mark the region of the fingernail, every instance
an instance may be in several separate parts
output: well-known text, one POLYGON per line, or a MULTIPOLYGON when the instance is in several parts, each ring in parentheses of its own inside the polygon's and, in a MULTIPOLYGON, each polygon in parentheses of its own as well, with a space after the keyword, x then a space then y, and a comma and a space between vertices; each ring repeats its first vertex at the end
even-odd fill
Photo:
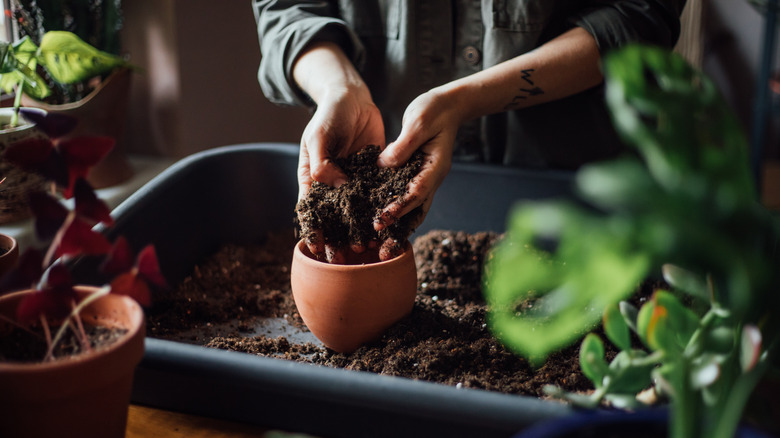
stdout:
POLYGON ((378 158, 377 162, 377 166, 380 167, 390 167, 382 157, 381 154, 378 158))
POLYGON ((340 177, 334 181, 334 187, 338 188, 339 187, 347 182, 348 181, 344 178, 340 177))

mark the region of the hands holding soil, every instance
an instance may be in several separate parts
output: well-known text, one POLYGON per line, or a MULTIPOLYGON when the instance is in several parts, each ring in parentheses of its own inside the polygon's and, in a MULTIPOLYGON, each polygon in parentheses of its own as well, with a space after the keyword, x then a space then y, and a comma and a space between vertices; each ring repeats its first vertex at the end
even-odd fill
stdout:
POLYGON ((410 181, 420 172, 425 156, 422 151, 415 152, 407 162, 398 168, 381 167, 377 165, 380 150, 379 146, 369 146, 344 158, 335 158, 332 163, 343 173, 343 182, 337 187, 313 180, 308 190, 299 201, 296 209, 302 237, 306 242, 310 251, 323 261, 339 264, 388 260, 402 253, 404 243, 422 217, 423 210, 421 204, 402 216, 389 218, 386 214, 386 206, 404 201, 410 181))
POLYGON ((441 87, 422 94, 407 107, 403 118, 402 131, 396 141, 384 147, 385 133, 381 114, 372 99, 369 89, 344 53, 333 43, 315 43, 297 60, 293 72, 296 82, 317 104, 317 109, 303 133, 298 167, 299 199, 297 211, 303 237, 312 253, 332 263, 349 263, 353 255, 377 251, 379 260, 387 260, 400 254, 404 242, 424 217, 433 199, 433 195, 449 171, 455 135, 465 115, 463 109, 469 106, 457 100, 457 93, 446 92, 441 87))

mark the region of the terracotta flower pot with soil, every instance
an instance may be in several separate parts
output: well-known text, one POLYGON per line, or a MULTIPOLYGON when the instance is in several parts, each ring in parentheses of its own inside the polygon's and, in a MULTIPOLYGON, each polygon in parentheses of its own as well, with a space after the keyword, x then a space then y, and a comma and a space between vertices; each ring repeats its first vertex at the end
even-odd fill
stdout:
POLYGON ((346 157, 338 157, 333 161, 346 175, 347 181, 338 187, 332 187, 315 181, 296 208, 302 236, 295 249, 291 269, 292 292, 301 317, 313 334, 328 347, 338 352, 350 353, 364 343, 374 339, 394 323, 411 312, 416 294, 416 269, 412 247, 407 239, 421 213, 420 207, 377 231, 373 225, 386 207, 404 195, 410 182, 423 166, 423 156, 417 152, 405 165, 395 169, 377 167, 377 161, 381 150, 378 146, 371 145, 346 157), (321 248, 323 254, 313 254, 321 248))
MULTIPOLYGON (((88 305, 81 314, 85 326, 97 326, 120 329, 124 333, 107 346, 96 348, 78 355, 46 362, 0 362, 0 385, 3 395, 0 399, 0 436, 17 438, 67 436, 105 438, 124 437, 134 371, 144 353, 144 314, 137 302, 126 296, 108 294, 88 305)), ((6 336, 14 327, 7 321, 14 318, 19 304, 25 296, 35 291, 27 290, 0 297, 0 336, 6 336)), ((92 287, 76 287, 77 293, 82 297, 97 290, 92 287)))
POLYGON ((19 256, 19 250, 17 240, 8 235, 0 233, 0 277, 1 277, 15 266, 19 256))
POLYGON ((311 332, 327 347, 342 353, 350 353, 363 344, 380 336, 386 329, 412 311, 417 291, 417 281, 415 260, 411 244, 407 240, 402 254, 390 260, 380 262, 375 250, 354 255, 355 260, 348 260, 353 264, 333 264, 320 261, 311 253, 303 241, 299 241, 295 248, 291 269, 291 283, 294 300, 301 317, 311 332))
MULTIPOLYGON (((14 128, 0 129, 0 180, 5 178, 0 186, 0 224, 12 222, 28 218, 31 214, 27 200, 27 193, 32 190, 42 190, 46 185, 46 180, 36 173, 23 170, 4 159, 3 155, 8 147, 13 143, 32 138, 45 136, 32 123, 20 117, 18 126, 14 128)), ((1 108, 0 113, 0 127, 5 126, 11 121, 13 114, 13 108, 1 108)))

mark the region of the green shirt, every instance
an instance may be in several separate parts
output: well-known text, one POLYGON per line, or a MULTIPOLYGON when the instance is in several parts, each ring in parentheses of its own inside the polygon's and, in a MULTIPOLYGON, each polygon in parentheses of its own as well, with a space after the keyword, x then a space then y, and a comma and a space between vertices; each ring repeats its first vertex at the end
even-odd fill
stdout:
MULTIPOLYGON (((388 142, 400 134, 402 116, 408 104, 416 97, 431 88, 497 64, 532 50, 575 26, 582 27, 593 35, 602 54, 632 41, 672 47, 680 34, 679 19, 685 0, 373 0, 309 1, 253 0, 262 54, 258 77, 264 93, 273 102, 290 105, 314 105, 292 79, 292 63, 309 42, 326 40, 338 43, 362 74, 383 117, 388 142)), ((622 150, 606 110, 601 86, 568 98, 524 109, 502 112, 467 123, 459 130, 454 159, 520 166, 572 169, 586 162, 612 157, 622 150)))

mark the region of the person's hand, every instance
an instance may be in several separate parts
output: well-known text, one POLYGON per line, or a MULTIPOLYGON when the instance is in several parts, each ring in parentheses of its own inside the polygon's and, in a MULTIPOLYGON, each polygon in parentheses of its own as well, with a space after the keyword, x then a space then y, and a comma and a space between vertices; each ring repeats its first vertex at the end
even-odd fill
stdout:
MULTIPOLYGON (((293 70, 295 81, 317 104, 317 109, 303 132, 297 173, 299 186, 298 200, 303 199, 314 181, 337 187, 346 182, 346 177, 333 161, 334 158, 344 157, 372 143, 383 147, 385 143, 384 128, 380 113, 373 101, 368 88, 350 61, 336 44, 325 42, 312 44, 297 60, 293 70)), ((312 253, 319 257, 324 255, 329 262, 340 263, 344 257, 341 249, 326 247, 321 232, 315 232, 306 243, 312 253)), ((364 248, 356 247, 358 251, 364 248)))
POLYGON ((395 222, 401 217, 421 205, 424 212, 420 215, 417 225, 423 221, 432 202, 434 194, 450 170, 455 138, 462 119, 460 106, 454 100, 452 95, 440 89, 434 89, 417 97, 406 109, 402 121, 402 130, 398 138, 386 147, 379 157, 378 162, 379 167, 397 167, 406 162, 418 148, 425 153, 426 158, 418 175, 410 182, 404 195, 386 207, 374 223, 374 228, 379 231, 395 222))
POLYGON ((378 145, 383 148, 385 142, 382 118, 367 89, 359 87, 346 87, 342 89, 330 90, 320 98, 316 111, 304 130, 301 141, 301 147, 298 167, 299 199, 306 194, 314 180, 337 188, 346 181, 346 177, 333 161, 334 158, 344 157, 369 145, 378 145))
MULTIPOLYGON (((302 134, 298 168, 299 200, 303 199, 314 181, 337 187, 346 182, 346 177, 332 159, 339 157, 344 157, 371 144, 384 146, 384 126, 378 109, 365 89, 346 89, 329 91, 321 98, 315 113, 302 134)), ((315 256, 324 256, 329 263, 344 263, 345 258, 344 249, 326 245, 321 232, 315 230, 307 241, 308 248, 315 256)), ((365 248, 361 245, 353 245, 352 250, 361 253, 365 248)))

